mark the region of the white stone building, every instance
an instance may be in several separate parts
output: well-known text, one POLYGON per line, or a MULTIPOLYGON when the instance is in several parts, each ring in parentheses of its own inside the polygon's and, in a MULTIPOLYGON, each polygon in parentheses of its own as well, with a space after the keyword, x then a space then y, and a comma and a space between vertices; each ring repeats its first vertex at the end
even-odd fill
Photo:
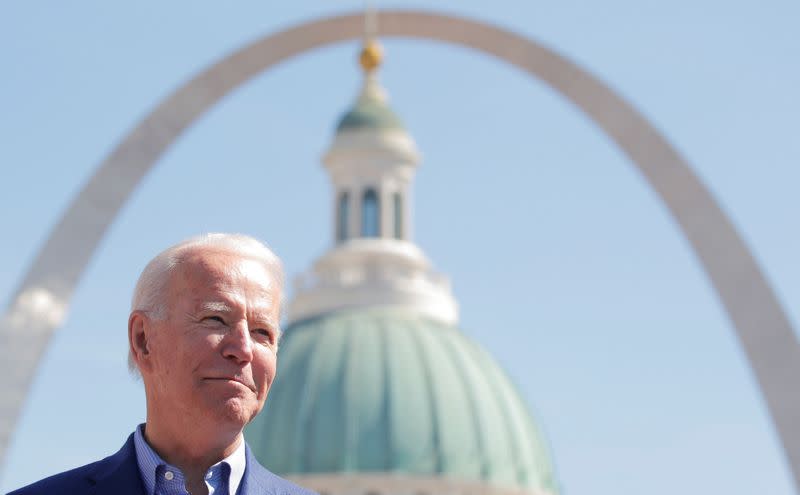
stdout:
POLYGON ((334 246, 296 280, 294 297, 289 306, 289 322, 281 345, 278 374, 265 410, 246 431, 248 441, 258 459, 273 470, 325 495, 558 494, 558 487, 546 442, 517 390, 492 357, 458 330, 458 307, 446 277, 434 271, 422 250, 411 241, 409 192, 419 157, 413 140, 390 107, 375 72, 381 60, 380 46, 369 41, 360 55, 365 74, 363 87, 353 107, 340 119, 332 145, 323 158, 333 186, 334 246))

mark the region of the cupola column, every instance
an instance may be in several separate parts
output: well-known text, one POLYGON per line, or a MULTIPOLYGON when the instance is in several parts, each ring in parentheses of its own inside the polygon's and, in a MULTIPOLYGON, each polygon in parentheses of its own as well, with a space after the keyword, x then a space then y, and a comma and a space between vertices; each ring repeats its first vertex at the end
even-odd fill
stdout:
POLYGON ((393 191, 385 184, 381 188, 380 194, 382 207, 381 211, 381 238, 393 238, 394 226, 394 210, 392 200, 393 191))

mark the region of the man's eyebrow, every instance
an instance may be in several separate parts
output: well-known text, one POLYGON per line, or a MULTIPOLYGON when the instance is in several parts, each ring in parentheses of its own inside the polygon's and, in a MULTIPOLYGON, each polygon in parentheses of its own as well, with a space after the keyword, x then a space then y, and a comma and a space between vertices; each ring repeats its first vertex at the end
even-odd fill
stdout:
POLYGON ((200 308, 205 311, 222 312, 232 312, 232 308, 227 304, 223 302, 209 301, 210 302, 205 302, 201 304, 200 308))
POLYGON ((279 321, 268 313, 256 312, 253 316, 255 317, 255 321, 261 324, 269 326, 272 330, 280 331, 280 325, 279 321))
POLYGON ((277 322, 276 319, 271 316, 267 314, 258 314, 258 313, 254 315, 256 321, 261 322, 261 323, 273 326, 277 326, 277 322))

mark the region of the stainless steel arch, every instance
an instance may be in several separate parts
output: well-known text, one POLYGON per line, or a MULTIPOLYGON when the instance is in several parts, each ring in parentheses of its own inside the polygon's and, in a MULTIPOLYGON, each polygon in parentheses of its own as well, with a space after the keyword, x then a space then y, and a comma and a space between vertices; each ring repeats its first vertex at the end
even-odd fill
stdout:
MULTIPOLYGON (((781 307, 749 251, 710 194, 692 172, 687 163, 637 111, 598 80, 565 58, 526 38, 480 22, 431 13, 406 11, 379 12, 382 36, 414 37, 460 44, 491 54, 547 82, 584 112, 612 138, 633 161, 665 203, 693 247, 729 315, 762 390, 790 464, 796 487, 800 491, 800 397, 796 385, 800 375, 800 346, 781 307)), ((361 13, 313 21, 263 38, 210 67, 169 96, 113 150, 73 202, 40 251, 0 323, 0 361, 5 367, 0 379, 0 462, 4 457, 11 434, 39 360, 53 332, 61 324, 74 289, 102 237, 137 184, 184 129, 230 91, 262 71, 286 59, 323 45, 359 37, 364 26, 361 13)))

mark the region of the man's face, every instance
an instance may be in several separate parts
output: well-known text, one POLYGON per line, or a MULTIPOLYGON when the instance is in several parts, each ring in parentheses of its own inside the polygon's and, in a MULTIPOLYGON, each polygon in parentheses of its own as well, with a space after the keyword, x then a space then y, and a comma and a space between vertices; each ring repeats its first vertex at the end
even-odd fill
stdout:
POLYGON ((173 273, 168 283, 166 321, 151 321, 154 330, 149 333, 150 366, 142 370, 150 399, 158 410, 167 414, 183 414, 182 418, 241 428, 262 409, 275 374, 279 318, 280 288, 261 262, 228 252, 206 249, 190 253, 173 273))

